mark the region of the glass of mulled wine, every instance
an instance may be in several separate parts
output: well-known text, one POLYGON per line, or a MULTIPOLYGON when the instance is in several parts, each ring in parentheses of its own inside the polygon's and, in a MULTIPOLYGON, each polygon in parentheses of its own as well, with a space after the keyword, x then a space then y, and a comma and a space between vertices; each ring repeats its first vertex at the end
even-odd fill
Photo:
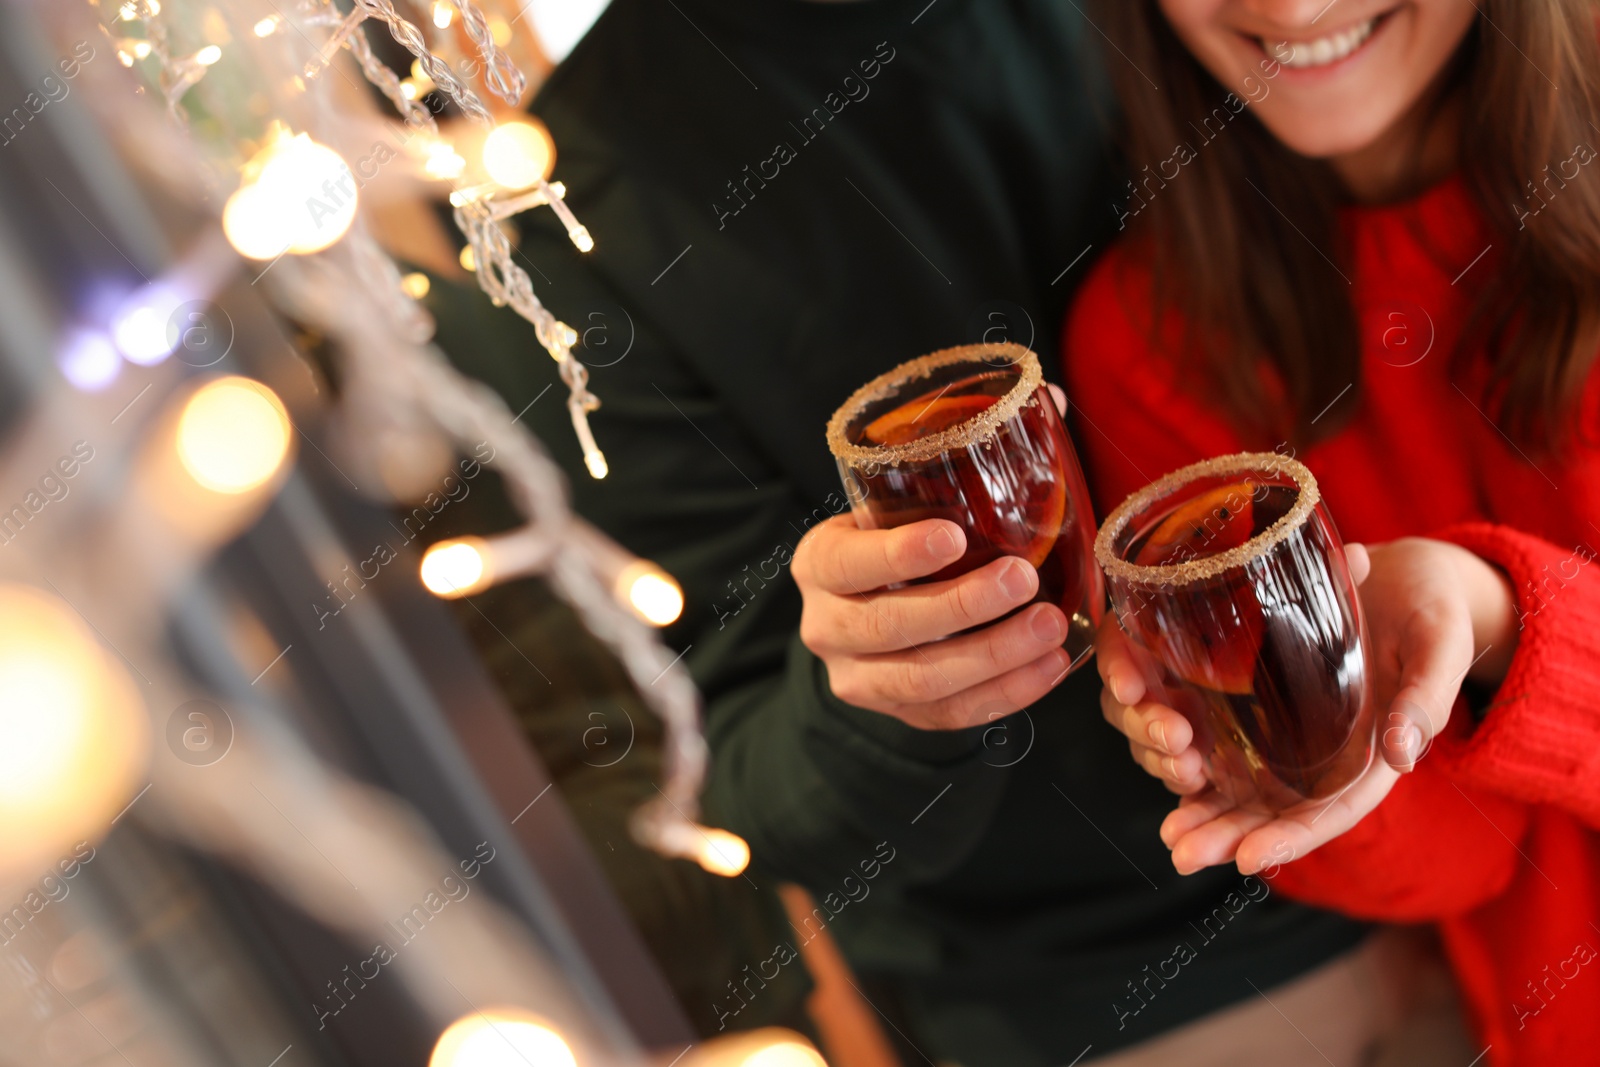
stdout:
POLYGON ((949 580, 1007 555, 1024 559, 1038 570, 1039 586, 1034 602, 1055 603, 1070 621, 1064 645, 1075 669, 1088 657, 1103 608, 1104 586, 1092 554, 1093 518, 1080 466, 1033 352, 1015 344, 980 344, 938 351, 903 364, 860 387, 830 419, 827 436, 858 523, 862 528, 891 528, 930 518, 953 520, 966 532, 964 556, 922 582, 949 580))
POLYGON ((1278 454, 1242 454, 1211 459, 1179 470, 1134 493, 1106 519, 1095 542, 1096 557, 1106 572, 1114 612, 1144 670, 1152 698, 1181 712, 1190 720, 1209 782, 1241 808, 1274 813, 1334 796, 1364 773, 1372 759, 1375 733, 1365 628, 1341 540, 1319 494, 1315 477, 1302 463, 1278 454))

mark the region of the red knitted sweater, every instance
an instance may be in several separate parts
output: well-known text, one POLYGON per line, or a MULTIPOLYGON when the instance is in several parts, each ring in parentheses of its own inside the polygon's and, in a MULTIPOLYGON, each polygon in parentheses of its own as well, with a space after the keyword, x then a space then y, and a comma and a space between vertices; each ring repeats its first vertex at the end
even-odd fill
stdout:
MULTIPOLYGON (((1302 452, 1346 540, 1378 542, 1412 534, 1454 541, 1505 570, 1517 591, 1522 627, 1512 665, 1481 725, 1459 700, 1452 721, 1424 759, 1362 823, 1322 849, 1285 867, 1275 885, 1303 900, 1375 920, 1437 922, 1477 1032, 1495 1067, 1600 1063, 1600 702, 1600 448, 1581 443, 1562 459, 1529 460, 1484 416, 1482 353, 1451 365, 1474 296, 1495 279, 1497 241, 1458 178, 1403 204, 1349 210, 1344 217, 1350 279, 1363 342, 1358 411, 1336 435, 1302 452)), ((1182 464, 1263 444, 1244 440, 1221 415, 1196 401, 1152 342, 1150 277, 1136 258, 1114 248, 1098 265, 1069 315, 1065 340, 1066 379, 1078 438, 1102 516, 1132 491, 1182 464)), ((1600 424, 1600 372, 1590 378, 1579 415, 1591 439, 1600 424)))

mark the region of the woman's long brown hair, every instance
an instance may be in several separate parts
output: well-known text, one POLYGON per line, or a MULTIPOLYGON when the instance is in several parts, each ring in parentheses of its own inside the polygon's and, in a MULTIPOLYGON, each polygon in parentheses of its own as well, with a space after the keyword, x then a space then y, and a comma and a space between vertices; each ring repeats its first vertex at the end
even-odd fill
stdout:
MULTIPOLYGON (((1102 0, 1097 18, 1122 55, 1107 58, 1122 105, 1140 241, 1132 247, 1150 258, 1158 312, 1175 311, 1186 328, 1180 342, 1191 387, 1200 389, 1252 438, 1310 443, 1332 431, 1355 406, 1359 384, 1360 340, 1336 211, 1348 199, 1330 165, 1297 155, 1275 139, 1241 102, 1261 89, 1220 85, 1182 45, 1153 0, 1102 0), (1174 181, 1151 181, 1171 172, 1179 144, 1194 152, 1174 181), (1285 396, 1263 381, 1262 361, 1277 370, 1285 396)), ((1464 338, 1487 342, 1492 371, 1486 405, 1511 439, 1529 448, 1552 450, 1569 437, 1580 391, 1600 349, 1600 165, 1583 165, 1575 178, 1558 174, 1580 146, 1593 158, 1600 138, 1600 45, 1596 0, 1477 0, 1480 16, 1444 75, 1433 103, 1435 116, 1456 108, 1463 178, 1496 234, 1496 277, 1483 288, 1464 338)))

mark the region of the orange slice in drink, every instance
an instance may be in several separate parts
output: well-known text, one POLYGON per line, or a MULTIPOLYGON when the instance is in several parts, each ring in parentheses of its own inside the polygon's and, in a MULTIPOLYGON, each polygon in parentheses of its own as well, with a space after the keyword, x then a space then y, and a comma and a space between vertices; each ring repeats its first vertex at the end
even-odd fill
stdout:
POLYGON ((995 403, 996 397, 985 395, 936 395, 931 398, 924 395, 910 401, 879 417, 867 425, 863 434, 865 442, 876 445, 901 445, 944 431, 980 413, 995 403))
MULTIPOLYGON (((1253 592, 1247 586, 1232 594, 1223 590, 1213 626, 1201 623, 1181 634, 1169 633, 1159 623, 1145 628, 1144 641, 1171 663, 1174 658, 1170 649, 1179 644, 1187 647, 1187 653, 1177 658, 1188 666, 1179 672, 1189 681, 1225 693, 1241 695, 1252 692, 1264 621, 1253 592)), ((1249 481, 1220 486, 1186 501, 1165 518, 1139 550, 1135 562, 1141 565, 1180 564, 1225 552, 1246 543, 1254 534, 1254 495, 1258 486, 1249 481)))
POLYGON ((1024 553, 1018 553, 1036 568, 1041 567, 1053 549, 1060 534, 1065 515, 1066 499, 1066 487, 1062 478, 1055 478, 1050 482, 1047 496, 1036 512, 1030 505, 1030 517, 1033 536, 1024 553))
POLYGON ((1173 511, 1156 529, 1141 548, 1134 562, 1140 565, 1163 565, 1212 556, 1244 544, 1254 533, 1253 501, 1256 485, 1250 481, 1222 486, 1196 496, 1173 511))

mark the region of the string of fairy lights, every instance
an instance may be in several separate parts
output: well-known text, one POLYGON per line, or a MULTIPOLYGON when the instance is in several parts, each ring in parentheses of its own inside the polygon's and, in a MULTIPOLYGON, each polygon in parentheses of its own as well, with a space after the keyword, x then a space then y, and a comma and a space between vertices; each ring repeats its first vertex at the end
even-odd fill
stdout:
MULTIPOLYGON (((698 824, 698 795, 707 764, 696 693, 685 669, 652 634, 682 613, 682 590, 658 566, 636 558, 569 512, 560 471, 494 393, 456 374, 431 342, 432 320, 417 299, 427 291, 427 276, 404 274, 366 225, 360 184, 341 153, 280 117, 268 117, 258 131, 226 118, 227 107, 207 107, 203 125, 190 116, 184 102, 216 69, 249 80, 270 99, 316 96, 319 111, 338 112, 330 82, 353 69, 395 107, 425 179, 447 183, 454 219, 468 243, 462 257, 489 298, 528 320, 568 390, 567 408, 590 475, 604 479, 608 467, 587 417, 599 404, 573 351, 578 334, 541 304, 507 231, 507 221, 522 211, 550 207, 580 253, 594 248, 593 238, 564 202, 566 188, 548 180, 555 149, 543 127, 523 116, 501 122, 439 52, 452 36, 434 42, 388 0, 358 0, 344 13, 329 0, 304 0, 255 20, 214 1, 182 36, 202 40, 213 23, 250 29, 175 55, 177 29, 161 0, 128 0, 105 22, 122 65, 150 72, 172 119, 215 158, 227 161, 236 183, 220 212, 221 232, 234 250, 262 271, 257 281, 285 315, 331 339, 347 382, 341 404, 345 421, 371 431, 342 435, 373 450, 419 432, 439 433, 458 451, 486 442, 525 525, 505 534, 438 543, 422 559, 421 581, 439 597, 463 597, 523 575, 542 574, 619 657, 642 696, 665 724, 664 780, 659 796, 636 811, 631 828, 640 842, 665 855, 691 858, 715 874, 738 875, 749 861, 748 846, 734 834, 698 824), (424 98, 431 92, 447 98, 483 134, 470 162, 443 134, 424 98), (367 34, 370 23, 382 28, 413 58, 410 76, 403 78, 377 57, 367 34), (287 79, 251 51, 272 41, 298 56, 287 79)), ((501 31, 472 0, 435 0, 428 13, 441 34, 458 21, 475 54, 471 64, 489 91, 510 107, 519 106, 527 81, 499 43, 501 31)), ((160 308, 137 307, 119 318, 130 343, 154 363, 172 349, 160 308)), ((289 455, 287 431, 269 436, 283 445, 258 448, 247 480, 264 484, 289 455)), ((283 407, 265 386, 255 382, 232 402, 267 406, 256 414, 270 427, 283 407)), ((195 9, 183 0, 164 0, 171 8, 195 9)))

